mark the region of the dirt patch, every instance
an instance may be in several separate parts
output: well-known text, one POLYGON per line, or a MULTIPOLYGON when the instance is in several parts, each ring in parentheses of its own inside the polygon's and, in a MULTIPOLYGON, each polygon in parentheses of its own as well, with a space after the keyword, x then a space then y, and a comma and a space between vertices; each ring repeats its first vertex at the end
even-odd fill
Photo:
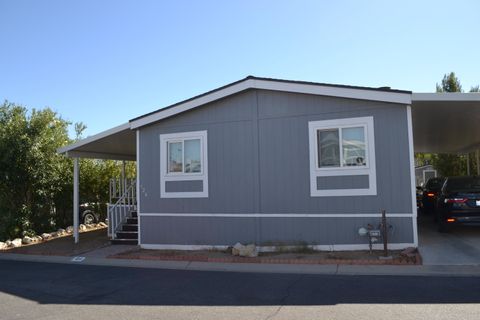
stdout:
POLYGON ((8 249, 1 252, 4 253, 29 254, 42 255, 74 256, 110 245, 110 244, 107 234, 107 228, 94 230, 80 233, 80 240, 78 244, 75 244, 72 234, 70 235, 54 238, 50 240, 40 242, 28 245, 24 245, 21 247, 8 249))
POLYGON ((230 251, 203 250, 195 251, 157 250, 138 249, 109 256, 108 258, 127 259, 162 260, 185 261, 219 262, 230 263, 262 263, 285 264, 325 264, 382 265, 404 265, 421 264, 421 258, 418 253, 406 255, 399 251, 388 251, 392 259, 381 259, 383 251, 353 251, 323 252, 302 253, 294 252, 280 252, 260 253, 258 257, 251 258, 245 257, 232 256, 230 251))

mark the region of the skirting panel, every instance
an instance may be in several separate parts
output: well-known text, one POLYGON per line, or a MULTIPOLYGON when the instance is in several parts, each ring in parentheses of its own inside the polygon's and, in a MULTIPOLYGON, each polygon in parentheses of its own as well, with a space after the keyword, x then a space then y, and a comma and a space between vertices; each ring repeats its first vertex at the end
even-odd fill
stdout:
MULTIPOLYGON (((303 245, 330 246, 334 245, 355 246, 361 248, 368 243, 368 238, 358 234, 358 229, 369 224, 377 227, 381 221, 380 217, 279 217, 272 218, 268 217, 213 217, 203 216, 199 217, 185 216, 140 216, 141 224, 141 243, 147 245, 214 246, 231 246, 238 242, 245 243, 254 243, 264 247, 283 245, 303 245)), ((389 217, 388 222, 391 226, 389 234, 389 244, 414 244, 414 217, 389 217)))

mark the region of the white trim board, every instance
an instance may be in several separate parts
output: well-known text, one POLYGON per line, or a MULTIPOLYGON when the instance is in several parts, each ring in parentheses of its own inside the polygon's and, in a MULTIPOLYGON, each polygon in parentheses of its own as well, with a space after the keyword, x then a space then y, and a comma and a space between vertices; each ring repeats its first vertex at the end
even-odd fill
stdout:
MULTIPOLYGON (((382 217, 381 213, 363 213, 359 214, 345 213, 341 213, 321 214, 299 213, 227 213, 140 213, 141 216, 172 217, 225 217, 236 218, 240 217, 267 218, 353 218, 376 217, 382 217)), ((417 214, 409 213, 387 213, 386 216, 391 218, 398 217, 407 217, 409 218, 417 214)))
POLYGON ((141 242, 141 221, 140 217, 141 203, 141 195, 140 186, 141 188, 140 179, 140 130, 137 129, 136 132, 136 189, 137 207, 138 239, 138 243, 140 246, 141 242))
MULTIPOLYGON (((184 251, 201 250, 226 250, 233 245, 192 245, 170 244, 142 244, 139 246, 143 249, 164 250, 180 250, 184 251)), ((330 245, 308 245, 309 248, 318 251, 348 251, 369 250, 369 244, 332 244, 330 245)), ((389 250, 401 250, 410 247, 416 247, 415 243, 389 243, 388 246, 389 250)), ((278 247, 272 246, 258 246, 257 248, 259 252, 274 252, 278 250, 278 247)), ((377 244, 372 245, 374 250, 383 250, 383 244, 377 244)), ((281 246, 279 247, 287 249, 290 248, 295 248, 295 246, 281 246)))
POLYGON ((413 235, 414 247, 418 247, 418 237, 417 214, 416 193, 415 170, 414 151, 413 132, 412 119, 411 106, 407 106, 407 123, 409 146, 410 175, 411 181, 411 186, 412 208, 412 213, 415 213, 412 216, 412 221, 413 235))
POLYGON ((296 83, 294 82, 280 81, 273 79, 263 79, 247 78, 236 83, 219 90, 192 99, 179 104, 175 106, 164 110, 160 109, 152 114, 139 118, 130 121, 131 128, 135 129, 197 107, 249 89, 258 89, 278 91, 318 95, 375 101, 379 101, 404 104, 411 104, 411 94, 407 93, 371 90, 358 88, 350 88, 330 86, 320 84, 296 83))

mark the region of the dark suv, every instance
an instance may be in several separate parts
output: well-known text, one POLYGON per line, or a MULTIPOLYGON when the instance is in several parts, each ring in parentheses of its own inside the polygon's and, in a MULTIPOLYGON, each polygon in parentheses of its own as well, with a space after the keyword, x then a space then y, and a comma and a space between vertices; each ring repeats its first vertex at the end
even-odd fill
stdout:
POLYGON ((454 225, 480 225, 480 176, 466 176, 464 177, 448 177, 445 182, 437 198, 436 219, 439 226, 439 231, 444 232, 448 232, 454 225))
POLYGON ((445 178, 441 177, 436 177, 434 178, 430 178, 427 182, 423 190, 422 203, 422 208, 424 213, 435 213, 435 204, 438 196, 445 181, 445 178))

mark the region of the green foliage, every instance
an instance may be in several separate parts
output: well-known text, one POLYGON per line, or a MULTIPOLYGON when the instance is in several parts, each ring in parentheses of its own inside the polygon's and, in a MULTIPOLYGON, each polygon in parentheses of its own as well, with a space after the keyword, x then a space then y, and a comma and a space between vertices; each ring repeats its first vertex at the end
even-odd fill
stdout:
MULTIPOLYGON (((73 173, 73 165, 72 160, 56 153, 57 148, 73 142, 68 136, 68 127, 70 123, 64 120, 55 112, 48 108, 41 110, 33 110, 29 113, 26 108, 6 101, 0 107, 0 240, 34 232, 38 233, 50 231, 60 227, 64 227, 72 223, 73 173)), ((105 216, 107 203, 109 199, 108 191, 109 179, 115 176, 120 176, 120 165, 114 161, 107 161, 84 159, 80 161, 80 203, 86 202, 97 203, 98 212, 105 216)), ((84 124, 80 123, 75 125, 78 140, 85 128, 84 124)), ((129 163, 127 167, 127 174, 132 178, 135 174, 135 168, 133 163, 129 163)))
POLYGON ((440 86, 437 82, 436 88, 436 92, 462 92, 462 87, 459 80, 456 76, 454 72, 450 72, 449 74, 445 74, 442 80, 440 86))
POLYGON ((472 86, 470 90, 471 93, 476 93, 480 92, 480 85, 476 85, 478 86, 472 86))

